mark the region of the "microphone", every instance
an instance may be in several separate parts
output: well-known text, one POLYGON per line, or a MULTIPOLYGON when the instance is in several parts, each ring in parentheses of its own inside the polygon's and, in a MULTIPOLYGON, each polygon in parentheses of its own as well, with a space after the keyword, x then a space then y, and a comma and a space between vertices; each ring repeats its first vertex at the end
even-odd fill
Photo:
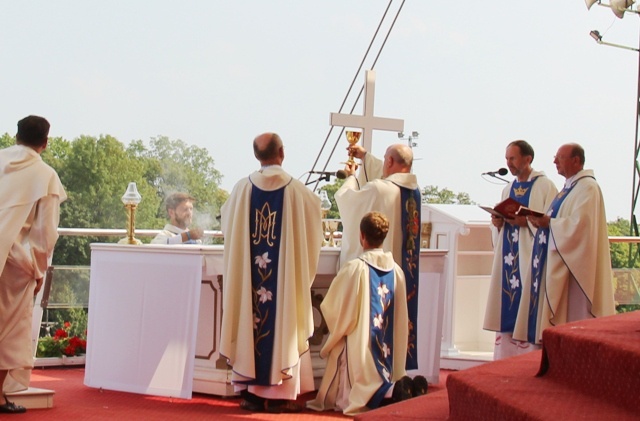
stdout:
POLYGON ((317 174, 321 176, 320 178, 321 180, 323 179, 328 181, 330 176, 333 176, 339 179, 345 179, 347 178, 347 174, 345 170, 339 170, 335 172, 321 171, 309 171, 309 174, 317 174))
POLYGON ((500 168, 499 170, 495 171, 491 171, 483 173, 481 174, 484 175, 488 175, 494 177, 496 177, 496 175, 504 176, 505 175, 509 172, 508 171, 506 168, 500 168))

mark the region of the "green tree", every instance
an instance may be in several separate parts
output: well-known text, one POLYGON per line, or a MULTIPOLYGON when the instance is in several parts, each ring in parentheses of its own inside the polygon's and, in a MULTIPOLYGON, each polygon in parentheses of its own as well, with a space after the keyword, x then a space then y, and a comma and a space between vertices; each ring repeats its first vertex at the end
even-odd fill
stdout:
POLYGON ((343 185, 345 180, 336 178, 334 182, 330 184, 327 184, 319 189, 327 192, 327 195, 332 205, 331 209, 327 213, 326 219, 340 219, 340 216, 337 204, 335 200, 335 194, 339 188, 343 185))
POLYGON ((462 204, 466 205, 471 204, 477 204, 471 200, 469 194, 464 192, 456 193, 446 188, 440 189, 436 186, 432 185, 428 185, 421 190, 423 203, 442 204, 462 204))
MULTIPOLYGON (((121 198, 130 182, 135 182, 142 199, 136 213, 136 227, 145 227, 157 225, 157 211, 160 201, 154 187, 149 185, 144 176, 144 166, 142 162, 131 157, 126 151, 123 144, 109 135, 98 137, 82 136, 69 143, 61 139, 56 139, 48 149, 51 155, 45 157, 51 160, 50 164, 56 169, 67 192, 68 199, 61 207, 60 227, 89 228, 126 228, 126 214, 121 198)), ((88 265, 91 242, 116 242, 118 238, 101 238, 64 236, 59 239, 54 256, 54 263, 70 265, 88 265)))
MULTIPOLYGON (((148 147, 140 140, 132 142, 127 149, 130 156, 139 160, 143 165, 144 176, 148 184, 154 187, 158 196, 159 204, 156 210, 156 216, 163 221, 166 217, 166 213, 163 203, 166 196, 177 191, 186 192, 196 198, 194 224, 206 229, 212 229, 218 227, 219 223, 217 219, 220 208, 228 197, 228 193, 219 187, 222 176, 215 168, 213 159, 206 149, 188 145, 181 140, 172 140, 163 136, 151 139, 148 147)), ((163 225, 158 225, 151 228, 158 228, 163 225)))
MULTIPOLYGON (((613 268, 629 268, 629 250, 632 245, 634 252, 637 250, 638 245, 634 245, 622 243, 610 243, 611 262, 613 268)), ((614 221, 610 221, 607 223, 608 233, 609 236, 628 236, 630 231, 630 224, 628 220, 619 217, 614 221)), ((640 267, 640 262, 636 260, 633 264, 634 269, 640 267)))
POLYGON ((11 146, 15 144, 15 137, 10 135, 6 133, 1 136, 0 137, 0 149, 3 149, 7 147, 11 146))

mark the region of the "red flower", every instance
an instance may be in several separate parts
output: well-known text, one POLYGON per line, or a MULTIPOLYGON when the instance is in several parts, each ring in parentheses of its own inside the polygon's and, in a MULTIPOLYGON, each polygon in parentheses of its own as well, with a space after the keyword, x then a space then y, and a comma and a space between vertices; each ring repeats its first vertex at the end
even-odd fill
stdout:
POLYGON ((67 356, 74 356, 76 353, 76 347, 71 344, 68 344, 63 351, 63 353, 67 356))
POLYGON ((54 336, 54 339, 58 339, 67 338, 68 336, 68 332, 63 329, 57 329, 54 336))

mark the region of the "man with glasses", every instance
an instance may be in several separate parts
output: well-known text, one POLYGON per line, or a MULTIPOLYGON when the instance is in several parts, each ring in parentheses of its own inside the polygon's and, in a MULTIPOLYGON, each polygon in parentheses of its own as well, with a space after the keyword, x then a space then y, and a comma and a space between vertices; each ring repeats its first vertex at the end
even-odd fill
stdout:
POLYGON ((582 319, 606 316, 615 314, 609 244, 604 203, 601 191, 592 170, 584 170, 585 156, 584 150, 579 144, 571 143, 560 146, 554 159, 558 173, 566 179, 564 187, 555 198, 544 216, 527 216, 528 220, 537 230, 533 247, 531 263, 531 283, 529 291, 524 291, 522 299, 530 305, 521 305, 513 336, 517 339, 540 344, 544 328, 582 319))

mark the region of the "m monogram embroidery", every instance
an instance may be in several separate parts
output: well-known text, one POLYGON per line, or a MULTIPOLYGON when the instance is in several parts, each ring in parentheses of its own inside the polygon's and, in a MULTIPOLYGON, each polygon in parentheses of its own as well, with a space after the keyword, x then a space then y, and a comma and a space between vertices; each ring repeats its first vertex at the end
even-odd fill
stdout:
POLYGON ((277 212, 271 212, 271 210, 268 202, 265 202, 261 210, 255 209, 255 229, 251 236, 253 240, 254 245, 260 244, 263 238, 265 239, 269 247, 273 247, 273 241, 276 240, 275 229, 277 212))

